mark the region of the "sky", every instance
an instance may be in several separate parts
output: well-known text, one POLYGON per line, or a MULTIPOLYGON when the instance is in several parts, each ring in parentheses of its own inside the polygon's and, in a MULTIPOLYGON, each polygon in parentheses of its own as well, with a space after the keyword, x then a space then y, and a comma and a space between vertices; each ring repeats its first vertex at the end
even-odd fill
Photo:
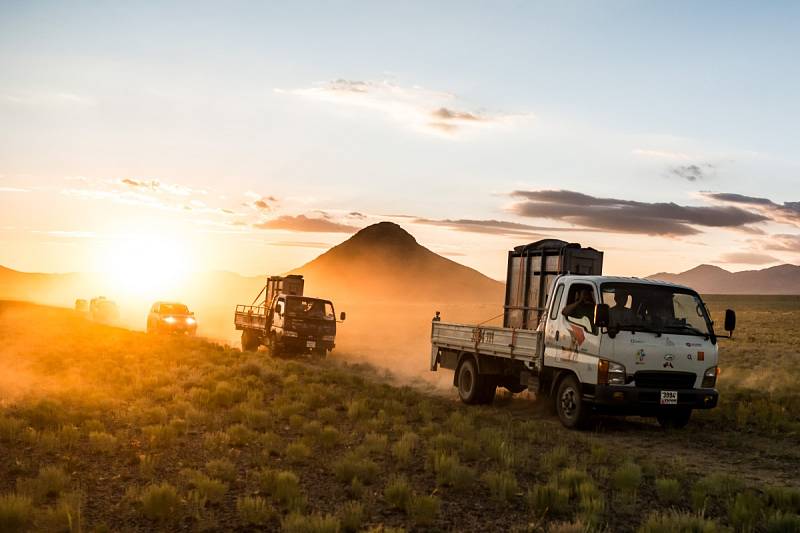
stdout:
POLYGON ((39 272, 110 272, 122 279, 146 268, 148 273, 227 270, 249 275, 282 272, 303 264, 367 225, 383 220, 396 221, 428 248, 500 280, 504 275, 507 249, 551 236, 604 250, 607 274, 634 275, 682 271, 707 262, 735 271, 800 261, 800 64, 796 60, 800 4, 777 2, 225 2, 4 2, 0 3, 0 266, 39 272))

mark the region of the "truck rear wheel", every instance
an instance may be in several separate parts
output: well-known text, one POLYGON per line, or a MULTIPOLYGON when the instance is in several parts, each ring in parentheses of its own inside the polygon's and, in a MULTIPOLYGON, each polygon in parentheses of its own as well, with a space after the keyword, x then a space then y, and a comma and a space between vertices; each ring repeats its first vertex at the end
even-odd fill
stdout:
POLYGON ((462 362, 458 370, 457 383, 458 393, 461 400, 467 404, 475 404, 482 403, 481 400, 483 389, 475 361, 470 357, 462 362))
POLYGON ((691 409, 677 409, 675 410, 662 412, 657 416, 657 420, 660 425, 665 428, 669 428, 680 429, 686 427, 688 424, 692 413, 691 409))
POLYGON ((565 427, 572 429, 576 429, 584 426, 588 417, 588 411, 587 406, 582 398, 580 385, 574 375, 569 375, 560 381, 555 398, 554 397, 556 411, 560 420, 565 427))

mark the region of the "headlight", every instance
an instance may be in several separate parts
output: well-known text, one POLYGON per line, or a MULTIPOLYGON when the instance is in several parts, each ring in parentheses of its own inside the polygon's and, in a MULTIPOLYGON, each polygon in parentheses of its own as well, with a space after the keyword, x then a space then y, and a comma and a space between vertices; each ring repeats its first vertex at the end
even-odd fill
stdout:
POLYGON ((186 319, 186 323, 189 324, 195 324, 196 322, 196 320, 195 319, 191 317, 187 317, 186 319))
POLYGON ((323 341, 332 342, 335 340, 335 336, 333 335, 323 335, 322 338, 323 341))
POLYGON ((176 320, 174 317, 170 316, 166 317, 165 316, 164 321, 167 323, 172 324, 176 322, 176 320))
POLYGON ((298 337, 298 333, 294 331, 284 331, 284 336, 289 337, 298 337))
POLYGON ((624 365, 614 362, 601 359, 598 364, 598 384, 619 385, 624 385, 626 382, 626 370, 624 365))
POLYGON ((701 387, 704 388, 711 388, 715 387, 717 377, 719 373, 719 368, 716 366, 708 368, 704 373, 701 387))

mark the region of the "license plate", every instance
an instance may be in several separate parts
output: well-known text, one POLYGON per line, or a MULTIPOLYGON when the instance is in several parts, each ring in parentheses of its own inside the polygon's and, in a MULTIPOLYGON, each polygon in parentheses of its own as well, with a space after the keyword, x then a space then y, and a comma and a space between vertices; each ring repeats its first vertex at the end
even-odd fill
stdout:
POLYGON ((660 396, 660 405, 676 405, 678 398, 678 391, 661 391, 660 396))
POLYGON ((316 342, 314 341, 307 341, 306 343, 306 347, 311 348, 315 348, 316 346, 316 342))

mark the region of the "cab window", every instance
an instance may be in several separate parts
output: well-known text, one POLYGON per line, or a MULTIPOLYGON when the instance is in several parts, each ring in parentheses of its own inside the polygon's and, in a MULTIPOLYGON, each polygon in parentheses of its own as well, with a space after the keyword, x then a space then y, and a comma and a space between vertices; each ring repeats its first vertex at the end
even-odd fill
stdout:
POLYGON ((550 319, 553 320, 557 319, 558 309, 560 304, 564 286, 563 284, 559 284, 557 288, 553 299, 553 303, 550 315, 550 319))
POLYGON ((593 322, 595 306, 594 292, 591 285, 583 283, 575 283, 570 286, 567 296, 567 300, 562 310, 562 313, 568 322, 581 326, 588 332, 593 332, 594 327, 593 322))

